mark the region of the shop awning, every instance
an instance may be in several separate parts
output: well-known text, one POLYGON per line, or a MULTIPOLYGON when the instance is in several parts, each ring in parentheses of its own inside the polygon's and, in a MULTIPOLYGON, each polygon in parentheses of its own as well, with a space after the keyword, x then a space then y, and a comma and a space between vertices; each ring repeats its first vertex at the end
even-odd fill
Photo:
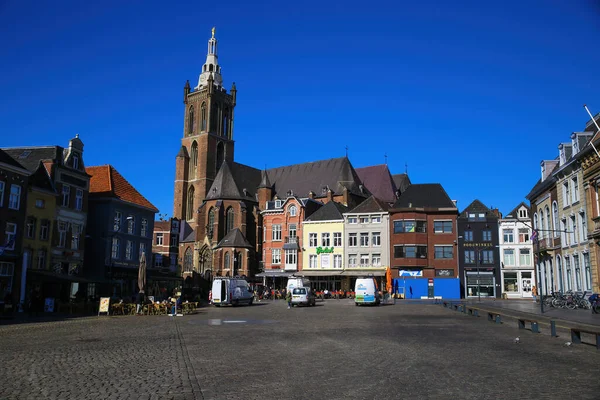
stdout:
POLYGON ((385 276, 386 271, 384 270, 353 269, 339 270, 313 270, 308 269, 297 272, 296 275, 301 276, 343 276, 385 276))
POLYGON ((368 270, 362 269, 360 270, 347 270, 343 271, 341 275, 344 276, 383 276, 387 275, 385 270, 368 270))
POLYGON ((298 272, 297 275, 300 276, 340 276, 343 271, 341 270, 312 270, 306 269, 308 270, 303 270, 298 272))
POLYGON ((262 272, 255 275, 257 277, 290 277, 294 275, 296 275, 300 274, 294 271, 271 270, 267 270, 262 272))

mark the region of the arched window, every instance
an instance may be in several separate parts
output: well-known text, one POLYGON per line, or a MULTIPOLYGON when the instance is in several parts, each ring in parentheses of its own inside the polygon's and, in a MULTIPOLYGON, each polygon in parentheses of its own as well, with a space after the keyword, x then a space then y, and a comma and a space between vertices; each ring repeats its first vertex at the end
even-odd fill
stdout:
POLYGON ((226 216, 226 234, 234 228, 234 212, 232 207, 230 207, 227 209, 226 216))
POLYGON ((289 210, 289 215, 292 216, 296 216, 297 214, 297 207, 295 205, 291 205, 288 210, 289 210))
POLYGON ((560 230, 558 223, 558 210, 557 203, 555 200, 552 204, 552 212, 553 216, 552 218, 554 234, 554 238, 559 236, 559 228, 560 230))
POLYGON ((185 251, 184 258, 184 272, 192 272, 193 270, 193 255, 192 250, 193 249, 189 248, 185 251))
POLYGON ((224 269, 229 269, 230 267, 230 253, 228 252, 225 253, 224 262, 224 269))
POLYGON ((188 116, 188 134, 191 135, 193 134, 194 130, 194 109, 193 104, 191 107, 190 105, 188 116))
POLYGON ((213 70, 213 66, 211 63, 209 66, 209 71, 212 72, 213 70))
POLYGON ((193 186, 191 186, 188 191, 188 193, 186 205, 186 220, 192 220, 194 215, 194 197, 195 191, 193 186))
POLYGON ((215 171, 218 172, 224 160, 224 146, 223 142, 219 142, 217 145, 216 163, 216 167, 215 171))
POLYGON ((545 216, 546 220, 545 225, 546 235, 544 235, 548 238, 551 237, 550 233, 551 228, 550 226, 551 222, 550 218, 550 210, 548 206, 546 206, 545 209, 545 216))
POLYGON ((214 226, 215 213, 214 208, 211 207, 209 211, 208 216, 207 233, 209 238, 213 238, 212 237, 214 226))
POLYGON ((534 213, 533 223, 534 227, 534 230, 538 229, 538 217, 537 213, 534 213))
POLYGON ((563 292, 564 288, 563 279, 563 274, 561 258, 558 254, 556 257, 557 274, 558 282, 558 290, 562 292, 563 292))
POLYGON ((206 108, 206 104, 204 101, 201 106, 201 131, 206 131, 207 127, 207 120, 206 115, 207 111, 206 108))
POLYGON ((544 215, 544 211, 542 210, 540 210, 540 212, 538 216, 539 218, 538 224, 539 234, 539 239, 542 239, 544 236, 544 215))
POLYGON ((224 137, 228 137, 228 111, 226 107, 223 111, 222 132, 222 136, 224 137))
POLYGON ((192 179, 196 178, 198 161, 198 146, 196 141, 195 140, 192 144, 190 154, 189 168, 189 172, 188 179, 192 179))

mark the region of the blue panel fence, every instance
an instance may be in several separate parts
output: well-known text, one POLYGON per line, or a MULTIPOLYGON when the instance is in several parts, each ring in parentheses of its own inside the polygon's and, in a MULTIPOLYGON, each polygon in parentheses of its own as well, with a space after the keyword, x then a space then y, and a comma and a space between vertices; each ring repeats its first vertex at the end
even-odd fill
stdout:
MULTIPOLYGON (((401 277, 393 279, 393 285, 394 293, 402 295, 407 299, 418 299, 428 296, 428 278, 418 277, 401 277)), ((433 278, 434 288, 434 296, 443 298, 444 299, 460 299, 460 280, 457 278, 433 278)))

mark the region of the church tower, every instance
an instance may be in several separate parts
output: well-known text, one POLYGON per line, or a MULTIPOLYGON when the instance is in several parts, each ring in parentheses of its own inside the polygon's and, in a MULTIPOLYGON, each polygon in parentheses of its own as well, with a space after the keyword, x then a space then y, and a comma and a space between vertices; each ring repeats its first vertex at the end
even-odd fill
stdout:
POLYGON ((205 62, 200 73, 197 86, 192 90, 188 80, 184 87, 184 113, 183 136, 180 149, 176 158, 176 169, 173 217, 189 222, 192 228, 196 228, 196 211, 204 200, 223 162, 233 162, 234 156, 233 125, 237 91, 234 82, 228 94, 222 85, 221 67, 218 62, 218 43, 215 37, 215 28, 213 28, 211 37, 208 41, 208 50, 205 62))

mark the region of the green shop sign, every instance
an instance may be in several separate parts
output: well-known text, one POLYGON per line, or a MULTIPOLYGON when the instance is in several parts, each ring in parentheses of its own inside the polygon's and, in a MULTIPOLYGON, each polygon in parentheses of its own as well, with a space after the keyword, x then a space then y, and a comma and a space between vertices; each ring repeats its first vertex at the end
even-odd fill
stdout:
POLYGON ((317 254, 328 253, 333 253, 334 251, 334 247, 329 248, 325 247, 317 247, 316 252, 317 254))

